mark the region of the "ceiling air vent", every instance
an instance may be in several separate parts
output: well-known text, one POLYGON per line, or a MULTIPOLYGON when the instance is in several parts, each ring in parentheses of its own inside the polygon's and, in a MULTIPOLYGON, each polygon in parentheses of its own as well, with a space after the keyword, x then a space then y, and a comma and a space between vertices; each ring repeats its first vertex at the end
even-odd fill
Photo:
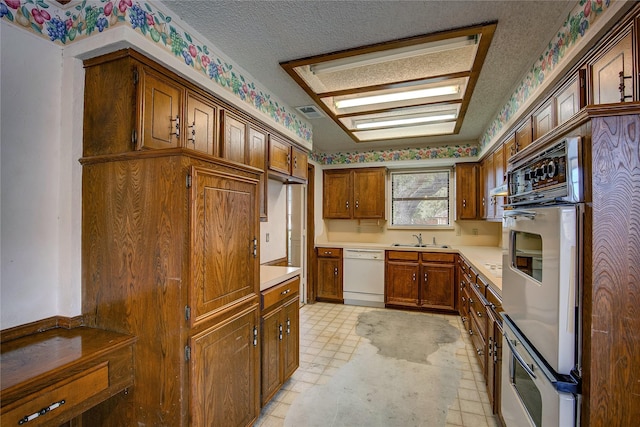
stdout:
POLYGON ((305 106, 295 107, 302 115, 308 119, 316 119, 325 117, 321 110, 319 110, 316 106, 312 105, 308 105, 310 106, 305 106))

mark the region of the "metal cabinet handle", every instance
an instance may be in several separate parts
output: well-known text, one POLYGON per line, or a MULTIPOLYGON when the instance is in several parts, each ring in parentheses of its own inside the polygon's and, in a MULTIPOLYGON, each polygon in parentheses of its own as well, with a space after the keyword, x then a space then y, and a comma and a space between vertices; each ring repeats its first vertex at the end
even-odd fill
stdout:
POLYGON ((346 201, 346 209, 349 209, 349 201, 346 201))
POLYGON ((298 165, 297 167, 297 156, 294 156, 293 161, 294 159, 293 165, 294 163, 294 169, 297 169, 298 165))
POLYGON ((632 76, 626 76, 624 75, 624 71, 620 71, 619 74, 619 86, 620 98, 620 102, 624 102, 627 98, 632 98, 632 95, 624 95, 626 87, 625 86, 625 79, 631 79, 634 77, 632 76))
POLYGON ((479 348, 477 348, 476 351, 479 356, 482 356, 484 353, 483 349, 479 348))
POLYGON ((279 326, 279 340, 282 340, 283 338, 283 327, 281 323, 279 326))
POLYGON ((282 290, 281 295, 285 295, 289 293, 290 291, 290 289, 288 289, 283 291, 282 290))
POLYGON ((171 135, 176 135, 177 138, 181 137, 180 136, 180 118, 177 114, 175 119, 170 119, 171 122, 175 122, 175 132, 171 133, 171 135))
POLYGON ((469 331, 469 335, 473 335, 473 332, 470 328, 469 331))
POLYGON ((188 128, 191 129, 191 138, 187 139, 190 141, 195 145, 196 141, 196 136, 195 121, 193 121, 192 125, 189 125, 188 128))
POLYGON ((466 207, 466 199, 464 199, 463 198, 462 203, 463 208, 466 207))
POLYGON ((413 273, 412 278, 412 279, 415 283, 416 279, 416 273, 413 273))
POLYGON ((291 324, 290 319, 287 319, 287 334, 290 335, 291 331, 291 324))
POLYGON ((65 403, 65 399, 55 402, 48 406, 41 409, 33 414, 24 416, 23 418, 18 421, 18 425, 22 425, 39 417, 59 407, 65 403))
POLYGON ((477 315, 479 318, 482 317, 482 313, 479 311, 477 311, 477 315))
POLYGON ((428 282, 428 274, 426 271, 424 274, 424 281, 425 283, 428 282))
POLYGON ((338 274, 338 269, 336 266, 334 269, 334 275, 337 276, 338 274))
POLYGON ((359 207, 359 202, 357 199, 355 202, 355 208, 358 209, 359 207))

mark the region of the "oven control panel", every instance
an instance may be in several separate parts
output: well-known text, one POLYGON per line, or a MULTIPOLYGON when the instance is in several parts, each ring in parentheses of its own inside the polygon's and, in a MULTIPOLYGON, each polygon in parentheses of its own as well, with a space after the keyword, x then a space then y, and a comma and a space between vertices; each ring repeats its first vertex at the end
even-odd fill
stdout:
POLYGON ((508 181, 509 205, 520 205, 559 202, 578 202, 582 193, 580 176, 582 171, 580 169, 580 137, 564 139, 540 152, 534 154, 530 157, 515 164, 512 170, 508 171, 508 181))

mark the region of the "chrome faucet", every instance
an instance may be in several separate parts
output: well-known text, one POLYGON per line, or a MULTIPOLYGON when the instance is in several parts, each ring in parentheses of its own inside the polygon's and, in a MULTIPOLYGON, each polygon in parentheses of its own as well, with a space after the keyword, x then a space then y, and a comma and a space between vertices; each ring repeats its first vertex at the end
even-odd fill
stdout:
POLYGON ((434 235, 432 244, 435 246, 438 245, 436 243, 436 239, 434 235))
POLYGON ((423 244, 422 240, 422 236, 421 233, 417 235, 414 234, 413 237, 415 237, 417 239, 418 243, 418 245, 422 246, 423 244))

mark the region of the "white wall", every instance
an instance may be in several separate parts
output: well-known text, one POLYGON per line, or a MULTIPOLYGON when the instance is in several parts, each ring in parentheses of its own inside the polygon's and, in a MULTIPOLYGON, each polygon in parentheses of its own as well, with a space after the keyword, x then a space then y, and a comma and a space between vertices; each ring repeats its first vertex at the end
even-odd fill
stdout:
POLYGON ((268 182, 268 222, 260 222, 260 262, 263 263, 282 258, 287 257, 287 226, 286 222, 287 216, 287 207, 286 186, 278 181, 269 179, 268 182), (267 233, 270 237, 267 243, 267 233))
POLYGON ((79 304, 65 304, 65 309, 61 310, 59 296, 71 283, 61 280, 61 263, 72 250, 67 243, 70 230, 60 225, 69 223, 62 216, 68 213, 67 206, 61 206, 62 194, 61 171, 72 166, 61 162, 65 151, 61 137, 61 122, 65 107, 61 105, 62 79, 62 50, 54 44, 4 22, 0 23, 1 129, 1 204, 0 223, 1 235, 0 328, 6 328, 56 315, 80 315, 79 304))

